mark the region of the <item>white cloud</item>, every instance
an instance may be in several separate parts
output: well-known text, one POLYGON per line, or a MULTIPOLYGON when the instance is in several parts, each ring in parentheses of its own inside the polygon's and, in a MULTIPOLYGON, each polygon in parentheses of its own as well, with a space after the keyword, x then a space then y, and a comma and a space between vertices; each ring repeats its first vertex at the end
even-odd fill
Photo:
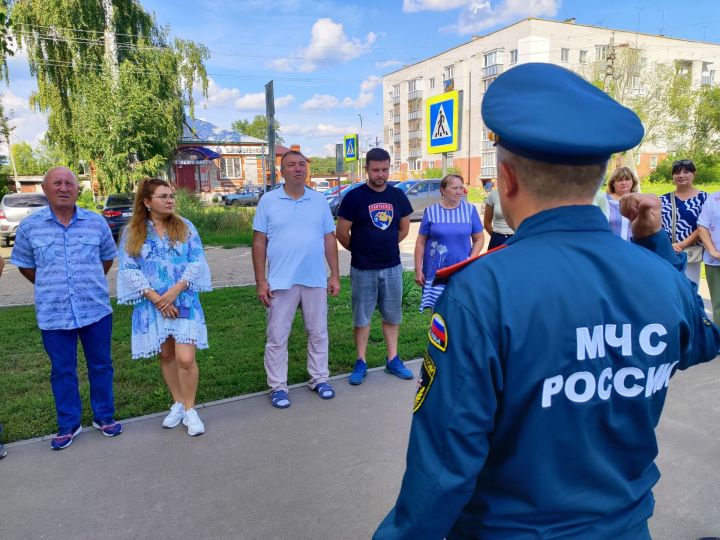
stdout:
POLYGON ((337 23, 329 18, 320 18, 312 25, 310 42, 308 46, 290 54, 290 58, 279 58, 272 61, 269 66, 279 71, 288 71, 311 72, 316 70, 322 65, 330 65, 348 61, 356 58, 363 54, 368 52, 377 38, 377 34, 373 32, 368 33, 363 40, 356 37, 351 38, 347 36, 341 23, 337 23))
POLYGON ((402 8, 405 13, 424 11, 445 11, 458 8, 473 3, 472 0, 403 0, 403 4, 402 8))
POLYGON ((374 89, 382 83, 382 78, 374 75, 366 79, 361 83, 360 90, 358 97, 354 100, 348 97, 343 100, 343 105, 347 107, 351 106, 357 109, 363 108, 370 104, 374 99, 374 89))
POLYGON ((209 79, 208 84, 208 97, 206 103, 209 105, 218 106, 222 106, 240 98, 241 94, 240 90, 236 88, 224 88, 217 85, 213 79, 209 79))
POLYGON ((328 143, 323 146, 323 156, 326 156, 335 157, 336 153, 336 143, 328 143))
POLYGON ((380 62, 376 62, 376 66, 381 69, 385 69, 402 65, 404 63, 398 60, 388 60, 386 61, 380 62))
MULTIPOLYGON (((265 111, 265 92, 259 92, 257 93, 249 93, 241 96, 234 101, 234 106, 237 110, 246 111, 265 111)), ((292 103, 296 98, 292 95, 285 95, 287 96, 275 97, 275 108, 278 109, 282 108, 292 103)))
POLYGON ((326 94, 314 94, 312 97, 300 105, 300 109, 311 111, 320 111, 329 110, 340 106, 340 102, 337 97, 326 94))
POLYGON ((459 16, 456 24, 443 28, 443 30, 464 34, 468 34, 488 29, 500 25, 514 22, 529 17, 551 17, 557 14, 561 4, 561 0, 498 0, 494 3, 489 0, 470 0, 465 2, 465 6, 459 16))
POLYGON ((351 126, 340 126, 322 123, 312 125, 307 125, 291 124, 283 125, 281 130, 284 137, 291 136, 323 137, 334 137, 341 136, 356 131, 358 128, 351 126))
POLYGON ((11 90, 7 89, 2 91, 2 102, 5 113, 9 120, 9 125, 15 129, 11 131, 11 142, 16 144, 19 140, 28 142, 33 145, 37 145, 44 136, 47 129, 47 117, 31 108, 27 98, 15 95, 11 90))
POLYGON ((357 98, 346 97, 341 100, 335 96, 327 94, 315 94, 300 106, 301 110, 314 111, 324 111, 334 109, 340 107, 362 109, 374 101, 374 89, 382 83, 382 78, 374 75, 367 78, 361 83, 359 93, 357 98))

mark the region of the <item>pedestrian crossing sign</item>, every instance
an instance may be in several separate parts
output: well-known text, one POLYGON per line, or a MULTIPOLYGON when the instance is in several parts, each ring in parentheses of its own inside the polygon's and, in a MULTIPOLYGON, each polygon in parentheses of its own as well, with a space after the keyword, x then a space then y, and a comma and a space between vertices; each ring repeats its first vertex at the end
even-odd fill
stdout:
POLYGON ((426 130, 427 152, 431 154, 457 151, 458 146, 459 134, 458 124, 459 120, 459 91, 451 91, 426 99, 426 130))
POLYGON ((357 161, 358 157, 358 134, 349 134, 344 137, 344 159, 346 162, 357 161))

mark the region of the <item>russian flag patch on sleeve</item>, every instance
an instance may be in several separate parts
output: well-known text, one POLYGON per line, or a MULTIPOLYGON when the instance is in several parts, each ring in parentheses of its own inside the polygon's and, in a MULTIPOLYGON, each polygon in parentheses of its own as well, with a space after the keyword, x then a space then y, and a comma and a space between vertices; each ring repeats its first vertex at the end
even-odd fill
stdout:
POLYGON ((429 327, 428 335, 430 343, 439 349, 444 352, 447 348, 448 338, 447 328, 444 319, 438 313, 434 313, 429 327))

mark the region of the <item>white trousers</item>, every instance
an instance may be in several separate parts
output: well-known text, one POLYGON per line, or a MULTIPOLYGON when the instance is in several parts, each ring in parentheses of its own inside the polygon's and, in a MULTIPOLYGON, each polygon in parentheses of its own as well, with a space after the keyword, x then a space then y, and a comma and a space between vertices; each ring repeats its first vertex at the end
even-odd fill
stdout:
POLYGON ((327 289, 295 285, 289 289, 272 291, 271 305, 267 310, 267 338, 264 357, 264 364, 267 376, 267 384, 273 390, 287 390, 288 358, 287 346, 291 328, 298 306, 301 308, 304 325, 308 337, 307 354, 307 370, 310 376, 309 386, 313 390, 318 383, 327 381, 329 376, 328 361, 327 302, 327 289))

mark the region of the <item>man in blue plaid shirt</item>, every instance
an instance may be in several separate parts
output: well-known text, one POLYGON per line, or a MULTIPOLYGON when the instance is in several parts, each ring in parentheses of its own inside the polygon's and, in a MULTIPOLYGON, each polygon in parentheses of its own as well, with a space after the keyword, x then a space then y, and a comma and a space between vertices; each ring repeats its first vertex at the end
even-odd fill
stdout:
POLYGON ((77 364, 77 343, 79 338, 86 356, 94 427, 110 438, 122 433, 122 426, 114 421, 113 371, 110 347, 112 326, 112 315, 106 277, 116 255, 116 247, 107 223, 100 215, 76 206, 79 190, 78 182, 71 170, 56 166, 47 172, 43 181, 43 190, 49 201, 49 206, 29 216, 22 221, 16 234, 15 244, 10 261, 18 267, 23 276, 35 284, 35 302, 38 325, 41 331, 43 343, 51 362, 51 383, 56 405, 58 432, 51 442, 51 447, 56 450, 66 449, 81 430, 82 405, 78 387, 77 364))

